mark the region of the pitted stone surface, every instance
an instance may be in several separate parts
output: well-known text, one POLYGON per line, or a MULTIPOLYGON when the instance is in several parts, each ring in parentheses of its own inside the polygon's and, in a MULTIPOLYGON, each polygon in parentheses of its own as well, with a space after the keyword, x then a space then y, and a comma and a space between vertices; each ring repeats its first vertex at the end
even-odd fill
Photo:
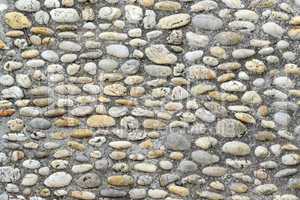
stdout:
POLYGON ((300 0, 14 0, 0 0, 0 200, 42 200, 65 199, 98 200, 160 199, 171 200, 300 200, 300 150, 300 86, 299 78, 300 0))

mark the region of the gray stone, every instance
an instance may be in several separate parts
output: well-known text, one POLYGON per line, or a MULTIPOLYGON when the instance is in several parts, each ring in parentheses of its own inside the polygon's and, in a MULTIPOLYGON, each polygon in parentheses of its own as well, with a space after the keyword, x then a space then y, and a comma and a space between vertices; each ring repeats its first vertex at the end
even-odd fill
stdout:
POLYGON ((29 122, 29 126, 35 129, 40 129, 45 130, 50 128, 51 126, 50 120, 49 122, 48 120, 41 118, 35 118, 33 119, 29 122))
POLYGON ((218 30, 222 28, 223 27, 223 23, 221 19, 213 15, 207 14, 198 14, 200 15, 195 15, 192 19, 192 25, 196 30, 200 29, 207 30, 218 30))
POLYGON ((15 182, 19 180, 21 177, 21 173, 20 169, 11 167, 12 166, 1 166, 0 169, 0 182, 3 183, 15 182))
POLYGON ((238 121, 234 119, 222 119, 217 122, 216 129, 216 134, 223 137, 233 138, 236 137, 240 137, 247 133, 247 127, 239 121, 238 121))
POLYGON ((40 2, 36 0, 19 0, 17 1, 16 1, 15 5, 17 9, 22 11, 29 12, 35 12, 39 10, 40 8, 40 2))
POLYGON ((198 151, 194 151, 191 153, 191 157, 193 161, 202 166, 205 166, 213 164, 219 161, 220 159, 217 155, 211 154, 205 151, 201 150, 196 150, 198 151))
POLYGON ((99 186, 100 186, 101 182, 101 181, 98 174, 92 173, 89 173, 85 174, 81 176, 77 179, 76 180, 76 184, 80 186, 82 188, 86 188, 84 189, 91 188, 95 188, 99 186))
POLYGON ((151 76, 158 77, 166 77, 171 75, 172 73, 172 69, 169 67, 161 65, 145 65, 144 68, 145 72, 151 76))
POLYGON ((191 144, 187 138, 187 137, 177 133, 172 133, 168 135, 166 139, 166 144, 167 148, 173 150, 178 151, 182 151, 190 149, 191 145, 191 144))

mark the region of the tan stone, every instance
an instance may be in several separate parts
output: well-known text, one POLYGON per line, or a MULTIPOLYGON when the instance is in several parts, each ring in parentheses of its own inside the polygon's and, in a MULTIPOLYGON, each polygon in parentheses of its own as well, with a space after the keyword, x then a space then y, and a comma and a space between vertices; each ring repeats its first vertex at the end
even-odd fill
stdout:
POLYGON ((177 2, 173 1, 162 1, 155 3, 154 7, 156 10, 167 11, 176 11, 181 9, 181 4, 177 2))
POLYGON ((31 59, 37 57, 39 55, 39 51, 35 49, 30 49, 32 50, 27 50, 22 52, 21 56, 23 57, 21 58, 27 59, 31 59))
POLYGON ((127 186, 132 185, 134 184, 134 180, 133 177, 126 175, 115 175, 117 176, 112 176, 108 177, 107 181, 108 183, 109 184, 115 186, 127 186))
POLYGON ((115 120, 111 117, 107 115, 94 115, 90 116, 87 120, 87 125, 91 127, 97 128, 110 127, 115 125, 115 120))
POLYGON ((256 124, 256 121, 254 117, 249 114, 245 113, 235 113, 235 117, 241 121, 245 123, 254 124, 256 124))
POLYGON ((24 32, 22 31, 17 30, 14 30, 6 32, 5 36, 6 35, 8 37, 10 37, 15 38, 20 37, 24 35, 24 32))
POLYGON ((151 119, 145 119, 143 123, 143 127, 147 129, 162 129, 166 127, 166 124, 163 122, 159 120, 151 119))
POLYGON ((0 41, 0 49, 4 49, 8 47, 6 45, 1 39, 0 41))
POLYGON ((34 34, 46 36, 50 36, 54 34, 54 31, 51 29, 47 27, 33 27, 29 30, 34 34))
POLYGON ((30 20, 23 14, 19 12, 8 12, 10 13, 6 13, 4 17, 5 19, 5 23, 13 29, 22 29, 31 27, 32 24, 30 20))
POLYGON ((189 189, 184 187, 174 185, 174 184, 170 185, 169 184, 168 189, 169 191, 179 196, 184 197, 185 197, 189 195, 189 189))
POLYGON ((122 86, 124 85, 118 84, 110 84, 112 85, 108 85, 104 87, 104 94, 110 96, 125 96, 127 91, 126 87, 122 86))
POLYGON ((137 1, 140 2, 138 3, 146 7, 149 7, 154 5, 155 0, 141 0, 137 1))
POLYGON ((93 132, 89 129, 77 129, 75 130, 71 133, 71 137, 82 139, 80 138, 86 138, 91 137, 93 136, 93 132))
POLYGON ((134 165, 134 169, 137 171, 151 173, 155 172, 157 170, 157 166, 153 164, 144 162, 145 163, 139 163, 134 165))
POLYGON ((96 198, 96 195, 94 193, 87 191, 71 191, 69 195, 69 196, 74 198, 77 199, 88 200, 92 200, 96 198))
POLYGON ((154 151, 149 151, 147 155, 148 158, 152 159, 156 159, 161 157, 164 156, 165 152, 164 150, 152 150, 154 151))
POLYGON ((79 126, 80 124, 80 120, 75 118, 69 117, 63 117, 59 119, 57 119, 54 123, 54 125, 58 127, 72 127, 79 126))
POLYGON ((300 25, 300 16, 295 16, 288 22, 292 25, 300 25))
POLYGON ((190 23, 191 18, 189 14, 181 13, 180 14, 176 14, 167 16, 160 19, 157 25, 159 28, 164 29, 173 29, 181 27, 187 25, 189 23, 190 23))
POLYGON ((86 148, 85 147, 84 145, 79 143, 80 142, 73 141, 69 141, 67 144, 70 148, 75 150, 82 151, 86 148))
POLYGON ((224 93, 217 91, 212 91, 214 92, 209 92, 208 96, 209 96, 216 100, 220 101, 224 101, 233 102, 238 100, 240 98, 236 95, 235 95, 228 93, 224 93))

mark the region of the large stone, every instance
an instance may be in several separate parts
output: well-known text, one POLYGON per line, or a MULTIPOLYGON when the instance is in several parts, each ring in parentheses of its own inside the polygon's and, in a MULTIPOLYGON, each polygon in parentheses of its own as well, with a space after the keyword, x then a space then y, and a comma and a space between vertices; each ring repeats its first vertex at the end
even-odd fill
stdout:
POLYGON ((9 12, 5 14, 4 18, 5 22, 10 28, 15 29, 22 29, 31 27, 32 24, 30 20, 23 14, 19 12, 9 12))
POLYGON ((18 168, 14 168, 10 166, 1 166, 0 169, 0 183, 7 183, 14 182, 18 181, 21 177, 21 172, 18 168))
POLYGON ((160 19, 157 25, 159 28, 164 29, 173 29, 181 27, 186 25, 190 22, 191 18, 189 14, 176 14, 168 16, 167 16, 160 19))
POLYGON ((107 115, 93 115, 87 119, 87 125, 94 128, 99 128, 110 127, 115 125, 115 120, 111 117, 107 115))
POLYGON ((227 7, 235 9, 241 8, 242 5, 240 0, 222 0, 222 1, 227 7))
POLYGON ((181 151, 190 149, 191 145, 190 141, 188 140, 187 136, 182 135, 177 133, 170 133, 166 138, 166 144, 167 148, 176 151, 181 151))
POLYGON ((230 31, 226 32, 221 32, 217 34, 216 33, 215 40, 222 45, 229 45, 227 46, 235 45, 239 44, 243 39, 243 36, 240 34, 235 32, 231 32, 230 31))
POLYGON ((202 166, 210 165, 215 163, 219 161, 220 159, 217 155, 211 154, 208 152, 201 150, 196 150, 198 151, 194 151, 191 153, 191 157, 193 161, 202 166))
POLYGON ((40 2, 36 0, 18 0, 17 2, 16 0, 15 6, 18 10, 28 12, 35 12, 39 10, 40 10, 40 2))
POLYGON ((109 96, 125 96, 126 94, 127 88, 124 86, 120 84, 110 84, 112 85, 108 85, 104 87, 104 94, 108 95, 109 96))
POLYGON ((112 185, 115 186, 128 186, 134 184, 134 181, 133 177, 126 175, 115 175, 117 176, 112 176, 108 177, 107 182, 112 185))
POLYGON ((265 23, 262 27, 263 31, 268 34, 276 38, 281 38, 285 32, 285 30, 279 25, 273 22, 269 22, 265 23))
POLYGON ((171 75, 172 73, 172 69, 169 67, 161 65, 145 65, 144 68, 145 72, 151 76, 158 77, 166 77, 171 75))
POLYGON ((95 188, 99 186, 100 186, 101 182, 99 175, 94 173, 86 173, 88 174, 84 174, 81 176, 76 180, 76 184, 80 186, 82 188, 86 188, 84 189, 91 188, 95 188))
POLYGON ((177 57, 168 50, 165 46, 166 45, 159 44, 155 44, 157 45, 151 45, 151 46, 146 48, 145 51, 145 53, 148 59, 157 64, 173 64, 177 61, 177 57))
POLYGON ((216 127, 216 134, 223 137, 233 138, 235 137, 239 137, 243 136, 246 132, 247 131, 247 127, 239 121, 234 119, 223 119, 219 121, 218 120, 216 127))
POLYGON ((80 17, 78 13, 75 9, 71 8, 57 8, 50 11, 51 18, 56 22, 63 23, 72 23, 76 22, 80 20, 80 17))
POLYGON ((192 19, 192 25, 197 31, 197 29, 210 30, 218 30, 222 28, 223 27, 223 23, 221 19, 213 15, 207 14, 201 14, 194 16, 192 19))
POLYGON ((64 187, 70 184, 72 180, 72 176, 69 174, 65 172, 57 172, 50 175, 50 176, 45 179, 44 184, 48 187, 53 188, 57 188, 64 187))
POLYGON ((236 141, 232 141, 224 144, 222 148, 222 151, 229 154, 237 156, 244 156, 249 154, 251 150, 248 144, 242 142, 236 141))

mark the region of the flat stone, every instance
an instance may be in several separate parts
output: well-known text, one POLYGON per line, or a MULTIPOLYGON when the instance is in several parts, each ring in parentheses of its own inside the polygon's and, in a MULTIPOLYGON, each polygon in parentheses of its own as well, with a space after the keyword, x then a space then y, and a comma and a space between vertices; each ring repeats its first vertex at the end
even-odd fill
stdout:
POLYGON ((18 10, 28 12, 35 12, 39 10, 40 8, 40 2, 36 0, 19 0, 15 2, 15 6, 18 10))
POLYGON ((191 145, 191 144, 188 140, 186 136, 176 133, 172 133, 168 135, 166 139, 166 147, 169 149, 176 151, 182 151, 190 149, 191 145))
POLYGON ((57 8, 50 11, 51 18, 56 22, 63 23, 72 23, 76 22, 80 20, 80 17, 78 13, 75 9, 71 8, 57 8))
POLYGON ((241 8, 242 5, 240 0, 222 0, 222 1, 227 7, 235 9, 241 8))
POLYGON ((82 139, 83 138, 88 138, 93 136, 93 132, 89 129, 78 129, 74 130, 73 132, 71 132, 70 136, 74 138, 82 139))
POLYGON ((76 180, 76 184, 80 186, 80 187, 85 189, 90 188, 95 188, 99 186, 100 186, 101 182, 99 175, 94 173, 87 173, 85 174, 84 174, 77 179, 76 180))
POLYGON ((104 87, 104 94, 108 95, 109 96, 125 96, 127 91, 127 88, 120 84, 111 84, 113 85, 108 85, 104 87))
POLYGON ((214 177, 218 177, 223 176, 225 175, 227 170, 226 169, 226 168, 218 166, 209 166, 207 167, 206 167, 202 169, 202 173, 208 176, 214 177))
POLYGON ((207 14, 198 14, 200 15, 195 15, 192 19, 192 25, 196 30, 200 29, 207 30, 218 30, 222 28, 223 27, 223 23, 221 19, 213 15, 207 14))
POLYGON ((177 61, 177 57, 168 50, 165 46, 165 45, 158 44, 156 45, 150 45, 152 46, 148 47, 145 49, 145 53, 148 59, 157 64, 173 64, 177 61))
POLYGON ((107 54, 120 58, 127 58, 129 55, 129 51, 128 49, 125 45, 114 44, 106 46, 106 50, 107 54))
POLYGON ((117 176, 112 176, 108 177, 107 182, 112 185, 115 186, 128 186, 134 184, 134 180, 133 177, 126 175, 115 175, 117 176))
POLYGON ((145 72, 151 76, 158 77, 166 77, 171 75, 172 73, 172 69, 169 67, 161 65, 145 65, 144 68, 145 72))
POLYGON ((281 38, 285 32, 285 30, 279 25, 273 22, 268 22, 262 25, 262 27, 263 31, 268 34, 276 38, 281 38))
POLYGON ((238 121, 234 119, 223 119, 219 121, 218 120, 216 127, 216 134, 223 137, 233 138, 235 137, 239 137, 243 136, 246 132, 247 131, 247 127, 245 125, 238 121))
POLYGON ((87 125, 94 128, 101 128, 114 126, 116 122, 115 121, 112 117, 105 115, 93 115, 87 119, 87 125))
POLYGON ((65 172, 55 172, 45 179, 44 183, 47 187, 54 188, 59 188, 64 187, 70 184, 72 179, 72 176, 69 174, 65 172))
POLYGON ((20 169, 11 167, 12 166, 1 166, 0 169, 0 182, 3 183, 7 183, 14 182, 18 181, 21 177, 21 173, 20 169))
POLYGON ((194 151, 191 153, 191 157, 193 161, 202 166, 205 166, 213 164, 219 161, 220 158, 217 155, 211 154, 205 151, 201 150, 196 150, 198 151, 194 151))
POLYGON ((69 193, 69 196, 76 199, 88 200, 92 200, 96 198, 96 195, 94 193, 87 191, 71 191, 71 193, 69 193))
POLYGON ((222 45, 233 46, 231 45, 236 45, 242 42, 242 41, 244 37, 240 34, 235 32, 231 32, 229 31, 227 32, 222 32, 218 33, 215 37, 215 40, 222 45))
POLYGON ((225 153, 226 153, 237 156, 244 156, 249 154, 251 150, 248 144, 242 142, 236 141, 226 142, 222 147, 222 151, 225 153))
POLYGON ((152 173, 156 171, 157 170, 157 166, 153 164, 149 163, 137 163, 139 164, 135 164, 134 167, 135 170, 142 172, 152 173))
POLYGON ((158 23, 157 26, 162 29, 168 29, 166 30, 178 28, 182 27, 186 25, 190 22, 191 18, 189 14, 173 14, 175 15, 171 15, 161 18, 158 23))
POLYGON ((5 14, 4 18, 5 22, 10 28, 15 29, 22 29, 31 27, 32 24, 30 20, 23 14, 19 12, 9 12, 5 14))
POLYGON ((136 24, 143 19, 143 9, 141 7, 133 5, 126 5, 125 8, 125 16, 126 20, 130 23, 136 24))
POLYGON ((278 189, 276 185, 272 184, 264 184, 257 186, 254 188, 254 192, 257 194, 264 195, 270 195, 276 192, 277 192, 278 189))
POLYGON ((49 129, 51 127, 51 123, 47 120, 42 118, 35 118, 33 119, 29 122, 29 126, 35 129, 39 129, 44 130, 49 129))
POLYGON ((100 195, 105 197, 120 198, 124 197, 128 194, 127 193, 126 191, 119 190, 108 188, 106 189, 104 189, 100 190, 100 195))

